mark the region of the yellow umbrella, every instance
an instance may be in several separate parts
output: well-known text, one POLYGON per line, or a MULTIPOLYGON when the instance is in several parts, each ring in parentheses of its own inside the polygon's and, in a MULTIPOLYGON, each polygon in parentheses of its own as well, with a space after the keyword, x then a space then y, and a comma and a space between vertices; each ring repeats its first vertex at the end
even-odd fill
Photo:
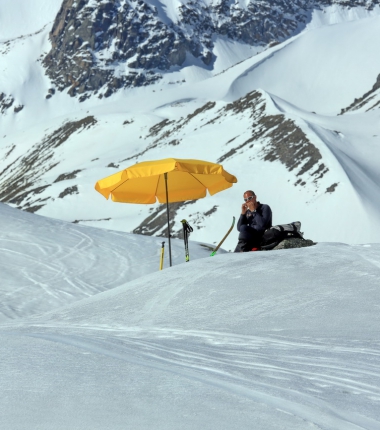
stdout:
POLYGON ((167 204, 168 235, 170 266, 172 266, 168 202, 175 202, 200 199, 206 196, 206 190, 211 196, 230 187, 237 182, 236 177, 225 171, 221 165, 200 160, 167 158, 165 159, 138 163, 119 172, 98 181, 94 188, 107 199, 111 196, 112 200, 116 202, 148 204, 158 202, 167 204))

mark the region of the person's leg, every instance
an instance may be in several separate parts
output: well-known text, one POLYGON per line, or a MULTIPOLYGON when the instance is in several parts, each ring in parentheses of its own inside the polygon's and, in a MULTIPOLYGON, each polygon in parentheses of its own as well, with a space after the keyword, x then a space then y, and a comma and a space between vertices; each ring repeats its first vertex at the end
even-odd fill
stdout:
POLYGON ((245 252, 249 251, 248 247, 247 246, 247 242, 244 240, 239 239, 235 249, 234 252, 245 252))
POLYGON ((251 250, 251 249, 255 247, 260 248, 261 237, 262 235, 254 229, 246 225, 242 225, 239 232, 238 243, 236 247, 234 252, 247 252, 251 250))
POLYGON ((261 233, 256 230, 252 229, 253 230, 250 244, 251 248, 249 249, 256 248, 260 249, 262 237, 262 233, 261 233))

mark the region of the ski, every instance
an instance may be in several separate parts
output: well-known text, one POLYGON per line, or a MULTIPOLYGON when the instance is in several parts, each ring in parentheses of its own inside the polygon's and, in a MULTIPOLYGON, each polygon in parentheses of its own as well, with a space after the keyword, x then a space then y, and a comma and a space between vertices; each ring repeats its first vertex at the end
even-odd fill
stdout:
POLYGON ((231 226, 223 238, 218 244, 215 248, 210 255, 210 256, 214 256, 220 247, 231 232, 235 224, 235 217, 233 217, 232 225, 231 226))

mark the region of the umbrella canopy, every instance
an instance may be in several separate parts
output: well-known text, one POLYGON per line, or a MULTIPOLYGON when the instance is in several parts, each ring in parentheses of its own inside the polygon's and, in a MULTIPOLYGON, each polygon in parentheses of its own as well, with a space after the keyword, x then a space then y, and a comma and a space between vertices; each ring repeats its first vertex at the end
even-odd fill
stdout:
POLYGON ((236 177, 225 171, 221 165, 200 160, 167 158, 165 159, 138 163, 121 171, 98 181, 94 188, 107 199, 111 196, 112 200, 116 202, 144 204, 150 204, 158 202, 167 204, 168 232, 170 267, 172 265, 171 260, 170 228, 169 221, 169 210, 168 203, 190 200, 194 200, 206 197, 207 191, 212 195, 231 187, 237 181, 236 177))
POLYGON ((107 199, 111 196, 112 200, 116 202, 148 204, 159 202, 166 203, 166 187, 164 174, 168 173, 168 202, 175 202, 205 198, 207 189, 211 195, 231 187, 237 181, 236 177, 225 171, 221 165, 200 160, 167 158, 162 160, 150 161, 138 163, 119 172, 98 181, 94 188, 107 199))

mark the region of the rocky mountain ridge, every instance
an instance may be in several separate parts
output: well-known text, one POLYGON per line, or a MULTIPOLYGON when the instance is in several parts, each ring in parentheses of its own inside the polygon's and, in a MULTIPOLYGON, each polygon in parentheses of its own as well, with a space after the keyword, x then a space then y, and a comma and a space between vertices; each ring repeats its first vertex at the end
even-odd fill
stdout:
POLYGON ((375 83, 372 88, 361 97, 354 100, 351 105, 346 108, 342 109, 341 114, 351 111, 351 112, 357 110, 363 109, 366 111, 377 109, 380 107, 380 74, 378 76, 375 83))
POLYGON ((159 9, 146 0, 106 0, 99 2, 92 0, 64 0, 50 32, 52 48, 43 61, 48 75, 59 91, 67 91, 70 96, 77 96, 81 102, 95 93, 100 98, 109 96, 120 88, 149 85, 161 79, 164 72, 181 67, 191 58, 207 69, 212 69, 215 58, 214 46, 215 38, 219 37, 249 45, 263 48, 283 41, 301 31, 309 21, 313 10, 332 5, 338 5, 349 8, 359 6, 371 9, 379 4, 380 0, 275 0, 249 1, 244 5, 237 1, 225 0, 214 0, 207 2, 191 0, 178 6, 166 5, 175 9, 176 17, 165 12, 165 8, 159 9))
MULTIPOLYGON (((225 139, 220 141, 214 149, 214 154, 218 163, 230 162, 244 157, 248 163, 258 159, 265 163, 280 162, 289 173, 295 187, 308 187, 316 193, 333 193, 338 185, 330 177, 328 163, 323 157, 317 145, 311 141, 301 126, 285 115, 269 113, 267 96, 263 92, 254 91, 231 103, 222 103, 209 102, 186 116, 176 120, 164 119, 148 128, 140 145, 143 149, 127 158, 115 159, 107 165, 111 174, 122 166, 134 164, 142 157, 157 158, 157 152, 164 152, 171 148, 177 147, 185 150, 191 143, 191 136, 196 132, 200 134, 199 142, 207 141, 207 136, 213 133, 215 127, 224 128, 225 139), (242 126, 240 131, 231 133, 229 123, 240 121, 242 126)), ((11 204, 20 209, 37 213, 49 203, 75 195, 80 199, 81 176, 87 174, 79 164, 74 171, 68 172, 61 167, 61 162, 70 156, 70 139, 80 139, 81 132, 100 126, 104 120, 89 116, 76 121, 66 122, 34 144, 21 157, 13 154, 17 152, 16 144, 3 153, 3 162, 7 161, 7 167, 0 172, 0 201, 11 204)), ((140 234, 166 236, 166 205, 157 206, 132 232, 140 234)), ((175 219, 177 214, 185 208, 192 213, 192 222, 195 228, 201 228, 205 219, 219 209, 215 206, 202 213, 188 206, 196 202, 189 201, 170 204, 172 237, 180 237, 181 229, 177 230, 175 219)), ((72 209, 72 222, 86 222, 72 209)), ((132 127, 135 120, 132 116, 120 126, 124 127, 132 127)), ((98 154, 92 153, 95 161, 98 154)))

